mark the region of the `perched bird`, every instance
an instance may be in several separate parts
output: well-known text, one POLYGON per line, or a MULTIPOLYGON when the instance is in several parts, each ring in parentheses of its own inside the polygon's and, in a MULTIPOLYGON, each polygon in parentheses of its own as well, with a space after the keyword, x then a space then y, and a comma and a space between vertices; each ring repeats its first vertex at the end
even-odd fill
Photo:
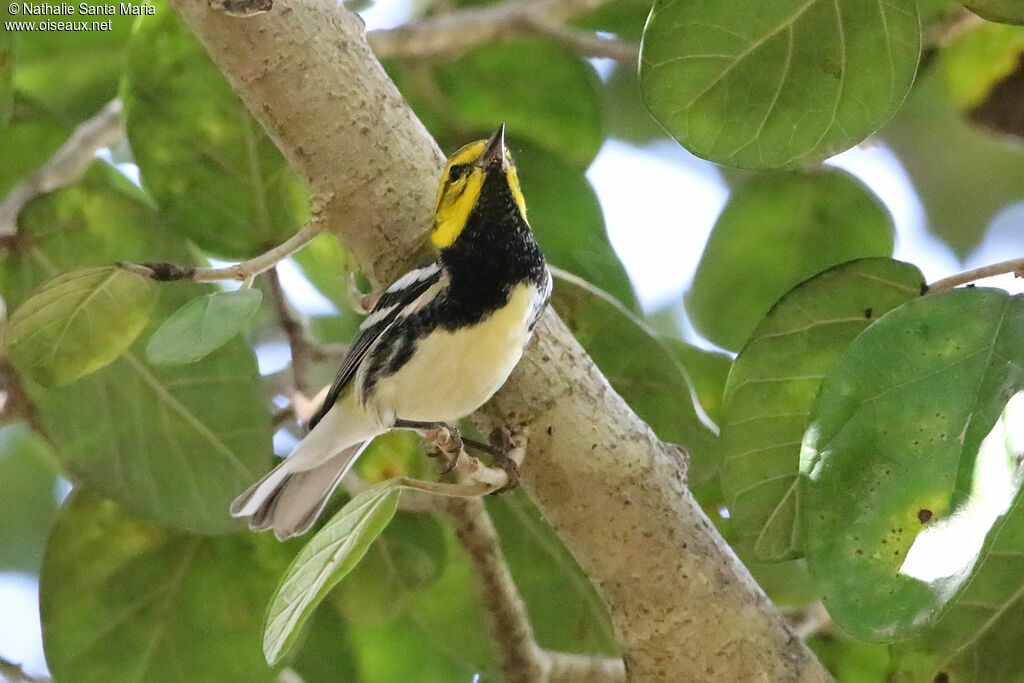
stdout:
POLYGON ((385 291, 364 321, 323 403, 310 421, 310 431, 281 464, 236 498, 230 509, 232 516, 248 517, 251 529, 272 529, 281 540, 306 532, 321 513, 334 489, 373 438, 393 428, 431 429, 474 412, 501 387, 518 361, 551 292, 551 276, 526 219, 526 208, 515 167, 505 146, 503 124, 489 140, 471 143, 458 150, 447 162, 437 195, 431 239, 438 252, 437 260, 404 274, 385 291))

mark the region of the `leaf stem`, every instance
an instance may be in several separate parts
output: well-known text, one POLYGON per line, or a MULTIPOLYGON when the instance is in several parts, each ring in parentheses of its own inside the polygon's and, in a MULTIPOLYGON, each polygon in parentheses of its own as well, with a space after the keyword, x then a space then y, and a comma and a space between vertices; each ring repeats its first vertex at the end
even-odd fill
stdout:
POLYGON ((1003 274, 1012 273, 1017 277, 1024 278, 1024 258, 1017 258, 963 272, 937 281, 927 286, 926 293, 933 293, 947 290, 981 279, 1003 274))
POLYGON ((324 227, 319 222, 309 222, 286 241, 258 256, 231 266, 219 268, 199 268, 162 262, 130 263, 117 263, 121 268, 158 281, 191 280, 197 282, 210 282, 232 280, 244 283, 272 268, 279 262, 300 250, 323 231, 324 227))

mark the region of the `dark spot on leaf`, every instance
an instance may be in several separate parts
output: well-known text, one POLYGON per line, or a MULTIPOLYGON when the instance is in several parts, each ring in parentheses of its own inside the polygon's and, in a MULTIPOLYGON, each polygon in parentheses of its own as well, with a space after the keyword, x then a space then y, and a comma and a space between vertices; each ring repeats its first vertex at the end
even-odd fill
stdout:
POLYGON ((872 319, 871 318, 873 314, 873 309, 871 308, 867 308, 864 312, 865 318, 870 319, 872 319))
POLYGON ((863 549, 859 548, 857 549, 856 550, 856 554, 861 555, 865 554, 864 553, 863 549))
POLYGON ((945 672, 939 672, 933 679, 934 683, 949 683, 949 675, 945 672))
POLYGON ((932 518, 933 514, 931 510, 925 509, 920 509, 917 514, 918 520, 923 524, 928 522, 932 518))
POLYGON ((553 431, 552 426, 548 425, 546 431, 549 436, 552 435, 553 431))

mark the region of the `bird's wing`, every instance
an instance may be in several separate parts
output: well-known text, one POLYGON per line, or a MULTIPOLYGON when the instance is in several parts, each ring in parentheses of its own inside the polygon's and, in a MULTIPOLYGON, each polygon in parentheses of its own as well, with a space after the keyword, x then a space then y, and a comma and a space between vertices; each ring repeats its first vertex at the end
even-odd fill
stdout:
POLYGON ((349 350, 323 403, 310 420, 308 429, 312 430, 332 406, 354 377, 361 362, 382 333, 401 317, 409 312, 408 308, 425 292, 442 278, 442 268, 439 262, 434 262, 427 265, 410 271, 397 280, 383 293, 371 312, 361 323, 359 334, 349 350))

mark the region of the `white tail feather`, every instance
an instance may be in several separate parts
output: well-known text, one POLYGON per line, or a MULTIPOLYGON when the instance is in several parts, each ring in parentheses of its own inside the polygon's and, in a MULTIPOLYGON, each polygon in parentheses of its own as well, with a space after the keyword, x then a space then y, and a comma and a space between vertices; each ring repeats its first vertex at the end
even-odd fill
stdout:
POLYGON ((249 517, 249 527, 255 530, 273 529, 275 535, 280 541, 301 534, 310 528, 319 516, 342 477, 346 474, 370 442, 366 441, 349 447, 314 468, 297 470, 293 463, 306 464, 292 457, 287 458, 273 470, 236 498, 230 509, 232 515, 238 517, 249 517))

